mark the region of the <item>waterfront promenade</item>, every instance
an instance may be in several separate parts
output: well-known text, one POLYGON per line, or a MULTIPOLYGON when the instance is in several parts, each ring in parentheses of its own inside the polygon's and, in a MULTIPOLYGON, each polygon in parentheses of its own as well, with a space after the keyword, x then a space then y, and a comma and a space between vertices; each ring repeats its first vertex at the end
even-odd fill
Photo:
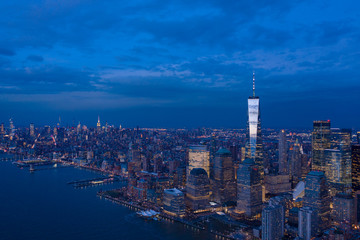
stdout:
MULTIPOLYGON (((179 223, 194 231, 206 231, 216 237, 216 239, 233 240, 235 240, 235 238, 225 235, 219 232, 217 232, 211 229, 206 229, 205 227, 198 225, 191 221, 186 219, 177 217, 171 216, 161 211, 159 214, 159 218, 168 221, 175 223, 179 223)), ((132 210, 138 211, 143 210, 141 211, 147 210, 147 208, 139 205, 134 202, 130 202, 124 199, 118 198, 113 197, 109 195, 107 191, 100 191, 96 194, 101 198, 104 198, 109 200, 117 204, 119 204, 127 207, 131 209, 132 210)))

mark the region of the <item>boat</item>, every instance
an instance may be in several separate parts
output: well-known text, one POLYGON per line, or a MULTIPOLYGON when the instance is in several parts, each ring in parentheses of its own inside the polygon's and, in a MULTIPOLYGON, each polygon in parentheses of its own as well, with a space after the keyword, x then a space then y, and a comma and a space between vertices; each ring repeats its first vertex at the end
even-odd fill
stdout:
POLYGON ((143 211, 140 211, 136 213, 141 217, 145 218, 146 219, 150 219, 157 220, 157 216, 161 213, 159 212, 157 212, 153 210, 147 210, 143 211))

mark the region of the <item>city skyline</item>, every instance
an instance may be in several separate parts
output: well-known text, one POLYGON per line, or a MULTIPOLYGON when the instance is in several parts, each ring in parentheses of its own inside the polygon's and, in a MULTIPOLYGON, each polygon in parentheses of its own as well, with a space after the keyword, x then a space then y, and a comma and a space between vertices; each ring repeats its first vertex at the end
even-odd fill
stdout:
POLYGON ((246 128, 246 100, 251 94, 251 74, 255 70, 257 81, 257 95, 261 97, 263 127, 279 128, 302 128, 311 129, 312 121, 330 119, 335 127, 358 128, 360 113, 354 110, 360 108, 358 93, 360 86, 358 65, 359 59, 359 15, 356 10, 359 3, 348 1, 340 3, 335 1, 290 2, 286 1, 248 3, 244 2, 212 1, 175 2, 157 1, 138 1, 129 3, 68 1, 56 2, 18 1, 18 3, 1 3, 0 7, 4 13, 0 18, 2 37, 0 51, 0 108, 0 121, 6 123, 11 116, 17 126, 56 124, 59 114, 67 124, 82 122, 90 126, 95 125, 97 117, 116 125, 154 127, 213 127, 246 128))

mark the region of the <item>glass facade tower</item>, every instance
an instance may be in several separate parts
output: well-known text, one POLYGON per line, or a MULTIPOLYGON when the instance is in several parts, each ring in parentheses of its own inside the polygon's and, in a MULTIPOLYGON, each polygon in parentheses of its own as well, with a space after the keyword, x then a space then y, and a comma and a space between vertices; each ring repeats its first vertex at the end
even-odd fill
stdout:
POLYGON ((313 122, 312 143, 312 170, 325 171, 326 171, 325 166, 325 158, 324 153, 325 149, 330 149, 330 138, 331 134, 330 125, 330 120, 326 121, 315 121, 313 122))
POLYGON ((189 161, 187 167, 187 176, 189 176, 192 169, 197 168, 203 168, 206 172, 209 178, 210 176, 210 153, 207 149, 205 145, 193 145, 189 147, 188 153, 189 161))
POLYGON ((356 144, 351 146, 351 158, 352 168, 351 166, 352 172, 352 189, 354 193, 360 190, 360 144, 356 144))
POLYGON ((248 97, 248 112, 247 131, 246 154, 248 159, 253 159, 256 165, 260 168, 260 172, 263 177, 263 170, 264 166, 263 159, 263 151, 262 138, 261 129, 260 106, 260 101, 259 97, 255 96, 255 77, 253 74, 253 96, 248 97))
POLYGON ((327 182, 324 172, 320 171, 312 171, 306 176, 305 193, 304 202, 303 206, 312 208, 314 212, 316 220, 316 226, 312 229, 315 232, 320 233, 327 229, 330 225, 330 201, 331 201, 328 189, 327 182))

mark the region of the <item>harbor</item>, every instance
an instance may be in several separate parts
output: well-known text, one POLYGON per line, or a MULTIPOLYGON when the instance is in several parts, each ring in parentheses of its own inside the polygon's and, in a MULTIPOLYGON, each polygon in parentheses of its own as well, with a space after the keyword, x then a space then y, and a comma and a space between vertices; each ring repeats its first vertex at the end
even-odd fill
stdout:
POLYGON ((114 203, 119 204, 137 212, 137 215, 142 218, 156 220, 163 220, 168 221, 172 223, 178 223, 184 226, 188 229, 190 229, 197 232, 202 231, 212 235, 217 239, 228 240, 235 240, 235 238, 226 235, 216 231, 206 228, 202 226, 198 225, 192 221, 177 217, 171 216, 163 212, 158 212, 154 210, 148 209, 135 203, 136 202, 130 202, 123 199, 110 196, 106 191, 99 191, 97 194, 98 197, 106 199, 111 201, 114 203))

